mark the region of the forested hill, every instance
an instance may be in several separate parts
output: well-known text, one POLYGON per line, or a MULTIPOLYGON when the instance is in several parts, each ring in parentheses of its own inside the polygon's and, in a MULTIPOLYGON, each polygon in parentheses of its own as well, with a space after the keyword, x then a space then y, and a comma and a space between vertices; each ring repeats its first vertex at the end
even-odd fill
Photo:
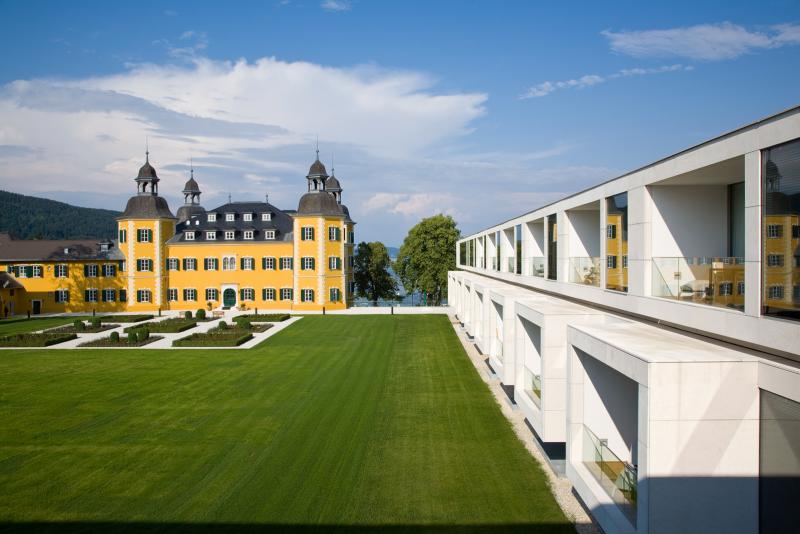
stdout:
POLYGON ((79 207, 47 199, 17 194, 0 190, 0 232, 7 232, 17 239, 57 239, 102 238, 115 239, 117 232, 115 217, 121 215, 117 211, 79 207))

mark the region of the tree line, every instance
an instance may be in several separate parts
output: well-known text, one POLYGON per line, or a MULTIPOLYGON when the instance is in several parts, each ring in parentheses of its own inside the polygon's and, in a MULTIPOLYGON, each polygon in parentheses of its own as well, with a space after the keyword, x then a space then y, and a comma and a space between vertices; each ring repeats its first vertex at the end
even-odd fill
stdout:
POLYGON ((362 242, 358 245, 354 262, 354 278, 357 296, 376 302, 381 299, 386 300, 396 300, 398 296, 398 288, 396 280, 392 275, 391 270, 395 272, 408 293, 419 292, 427 296, 427 300, 434 305, 440 305, 447 295, 447 272, 456 268, 456 244, 461 235, 452 216, 437 215, 423 220, 410 230, 398 252, 397 259, 393 262, 385 245, 380 242, 362 242))

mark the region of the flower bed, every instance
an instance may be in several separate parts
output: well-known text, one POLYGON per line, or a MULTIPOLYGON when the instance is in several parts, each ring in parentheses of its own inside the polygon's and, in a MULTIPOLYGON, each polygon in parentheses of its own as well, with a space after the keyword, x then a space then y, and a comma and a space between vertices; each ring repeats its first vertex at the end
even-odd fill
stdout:
POLYGON ((98 339, 80 344, 79 347, 115 347, 124 348, 129 347, 131 348, 140 347, 164 338, 160 336, 150 336, 146 339, 140 340, 133 342, 129 341, 129 337, 124 337, 120 336, 116 341, 109 337, 98 339))
POLYGON ((187 337, 176 340, 172 343, 173 347, 233 347, 238 346, 252 339, 253 337, 251 331, 238 328, 234 328, 220 329, 216 328, 207 332, 199 333, 195 333, 187 337))
POLYGON ((0 337, 0 347, 45 347, 76 339, 77 335, 73 333, 23 333, 0 337))
POLYGON ((131 326, 124 329, 125 333, 146 327, 151 333, 178 333, 196 327, 197 323, 195 319, 174 318, 170 318, 165 320, 149 323, 146 325, 131 326))
POLYGON ((116 322, 117 323, 132 323, 139 322, 155 318, 150 314, 132 314, 130 315, 118 315, 104 316, 100 318, 101 322, 108 323, 116 322))
POLYGON ((287 314, 248 314, 244 315, 240 315, 233 318, 235 322, 241 321, 256 322, 267 322, 272 323, 281 322, 289 319, 291 315, 287 314))
POLYGON ((82 329, 77 328, 73 325, 58 327, 48 330, 44 333, 70 333, 79 334, 84 333, 88 334, 92 333, 96 333, 116 328, 120 326, 119 324, 102 324, 101 326, 95 327, 91 325, 86 326, 82 329))

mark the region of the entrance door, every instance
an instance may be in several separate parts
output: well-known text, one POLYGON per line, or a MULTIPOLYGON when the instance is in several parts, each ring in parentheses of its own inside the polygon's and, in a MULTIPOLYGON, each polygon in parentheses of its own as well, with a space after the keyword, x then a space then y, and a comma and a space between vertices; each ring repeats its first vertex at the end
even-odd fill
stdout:
POLYGON ((226 288, 223 293, 223 306, 227 308, 235 306, 236 302, 236 291, 231 288, 226 288))
POLYGON ((41 300, 33 300, 32 303, 32 313, 33 315, 37 315, 41 314, 41 304, 42 304, 41 300))

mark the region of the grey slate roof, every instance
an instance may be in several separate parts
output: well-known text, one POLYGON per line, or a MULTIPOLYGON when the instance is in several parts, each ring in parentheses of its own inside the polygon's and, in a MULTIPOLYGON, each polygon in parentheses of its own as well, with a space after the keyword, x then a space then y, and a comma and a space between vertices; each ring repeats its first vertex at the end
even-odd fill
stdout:
POLYGON ((200 216, 206 213, 205 209, 201 206, 196 204, 186 204, 177 209, 176 216, 179 222, 183 222, 189 219, 194 215, 200 216))
POLYGON ((293 220, 291 216, 272 205, 265 202, 233 202, 222 205, 203 214, 193 215, 189 220, 179 223, 176 228, 176 234, 167 243, 185 243, 185 230, 196 231, 194 240, 187 243, 217 243, 221 244, 232 243, 272 242, 264 239, 264 230, 276 230, 275 241, 292 241, 293 220), (235 240, 225 240, 223 231, 236 231, 235 240), (254 230, 254 240, 244 240, 244 230, 254 230), (217 240, 206 240, 206 231, 217 231, 217 240), (272 213, 272 221, 261 221, 261 213, 272 213), (253 221, 244 221, 242 216, 246 213, 253 213, 253 221), (217 215, 216 222, 208 222, 208 215, 213 212, 217 215), (233 213, 235 217, 234 221, 226 221, 225 213, 233 213))
POLYGON ((116 242, 106 241, 109 250, 101 250, 101 241, 95 240, 16 240, 3 233, 0 237, 0 261, 70 261, 91 259, 100 260, 123 260, 124 256, 119 249, 116 242))
POLYGON ((125 210, 121 216, 117 217, 117 220, 130 219, 175 218, 170 209, 166 200, 162 197, 148 193, 134 196, 129 199, 125 210))
POLYGON ((341 216, 344 214, 332 194, 323 190, 317 190, 308 192, 302 196, 299 202, 297 213, 299 215, 312 215, 335 216, 341 216))

